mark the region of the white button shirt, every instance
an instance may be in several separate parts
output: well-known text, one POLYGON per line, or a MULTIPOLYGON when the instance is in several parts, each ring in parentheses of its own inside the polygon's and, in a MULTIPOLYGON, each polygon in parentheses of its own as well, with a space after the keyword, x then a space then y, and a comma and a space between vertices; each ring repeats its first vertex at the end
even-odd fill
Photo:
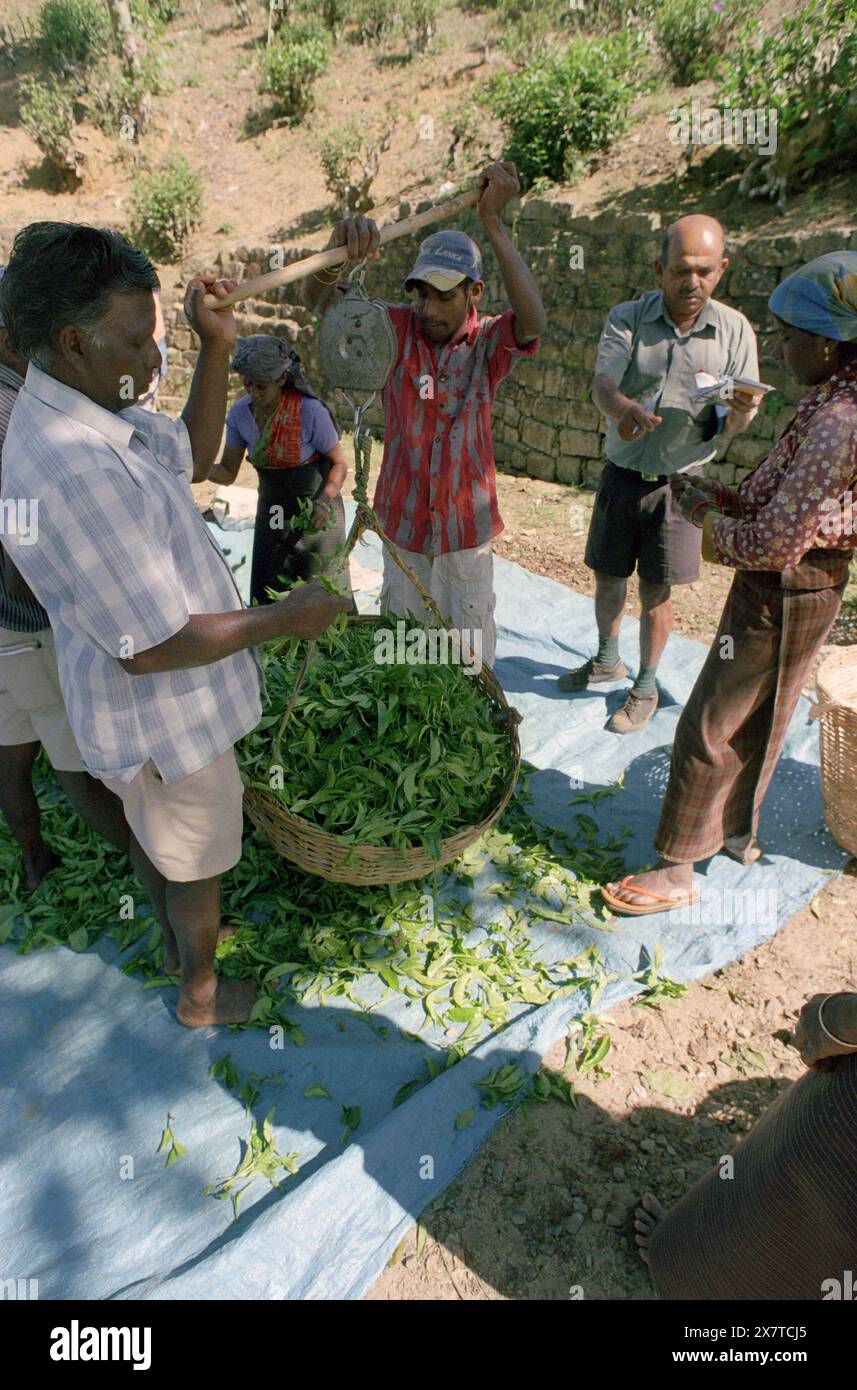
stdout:
POLYGON ((2 498, 28 501, 35 540, 7 532, 2 539, 17 567, 49 615, 54 634, 63 698, 85 767, 94 775, 130 781, 150 758, 167 784, 188 776, 213 762, 256 725, 260 717, 261 670, 254 650, 246 650, 207 665, 143 675, 131 675, 119 661, 159 645, 185 627, 191 615, 238 610, 243 605, 227 561, 197 509, 189 487, 194 467, 186 424, 133 406, 115 415, 31 364, 12 412, 2 456, 2 498))

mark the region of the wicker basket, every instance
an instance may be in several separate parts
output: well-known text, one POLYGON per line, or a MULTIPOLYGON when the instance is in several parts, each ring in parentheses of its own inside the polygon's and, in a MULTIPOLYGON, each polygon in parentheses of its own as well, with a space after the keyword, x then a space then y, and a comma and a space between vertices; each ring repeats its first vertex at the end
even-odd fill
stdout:
MULTIPOLYGON (((268 840, 276 851, 302 869, 331 881, 362 885, 377 885, 408 881, 426 876, 456 859, 497 820, 507 805, 516 784, 520 766, 519 713, 508 705, 502 688, 491 670, 485 666, 473 678, 496 707, 503 711, 513 756, 513 769, 507 786, 491 813, 476 826, 467 828, 441 842, 441 854, 436 862, 422 846, 407 850, 350 843, 321 829, 302 817, 292 813, 269 791, 253 786, 245 786, 244 807, 252 823, 268 840)), ((380 620, 372 615, 361 615, 349 621, 377 624, 380 620)))
POLYGON ((822 792, 826 820, 835 839, 850 855, 857 855, 857 648, 847 646, 825 659, 819 668, 816 679, 819 702, 814 708, 813 715, 820 723, 821 770, 822 792))

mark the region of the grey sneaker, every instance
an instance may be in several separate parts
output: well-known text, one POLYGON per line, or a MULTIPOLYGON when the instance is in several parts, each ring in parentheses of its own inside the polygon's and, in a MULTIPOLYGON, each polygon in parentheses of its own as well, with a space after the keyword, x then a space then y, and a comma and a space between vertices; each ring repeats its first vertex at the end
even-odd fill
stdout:
POLYGON ((659 703, 657 692, 650 696, 636 694, 632 688, 623 707, 616 712, 607 723, 607 729, 620 734, 630 733, 643 727, 653 715, 659 703))
POLYGON ((627 677, 628 672, 624 662, 620 659, 612 666, 606 666, 600 663, 594 657, 587 660, 582 666, 566 672, 557 679, 558 688, 564 692, 582 691, 594 685, 619 680, 627 677))

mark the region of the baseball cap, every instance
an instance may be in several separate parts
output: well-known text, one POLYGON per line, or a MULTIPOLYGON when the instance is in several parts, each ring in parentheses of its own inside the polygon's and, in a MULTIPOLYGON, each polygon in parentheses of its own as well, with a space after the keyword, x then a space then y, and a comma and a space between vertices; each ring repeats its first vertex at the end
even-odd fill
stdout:
POLYGON ((465 279, 482 280, 482 259, 477 245, 462 231, 453 229, 436 232, 421 243, 416 264, 405 282, 405 290, 410 290, 414 281, 422 281, 441 291, 453 289, 465 279))

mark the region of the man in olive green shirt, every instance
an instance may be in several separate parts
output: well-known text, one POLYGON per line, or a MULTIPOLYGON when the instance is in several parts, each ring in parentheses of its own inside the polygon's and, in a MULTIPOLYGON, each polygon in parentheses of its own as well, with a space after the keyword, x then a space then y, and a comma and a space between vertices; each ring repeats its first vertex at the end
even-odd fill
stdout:
POLYGON ((600 340, 591 398, 608 419, 605 463, 596 497, 584 561, 596 574, 597 655, 559 678, 560 690, 577 691, 628 676, 618 652, 618 637, 626 600, 627 578, 638 569, 641 610, 639 672, 625 704, 606 725, 619 734, 645 725, 657 707, 656 669, 672 627, 671 585, 694 582, 699 575, 700 531, 681 515, 670 493, 669 478, 680 471, 698 478, 715 452, 718 434, 729 436, 745 428, 755 412, 753 397, 733 394, 729 407, 690 400, 697 372, 759 379, 754 329, 741 313, 711 298, 727 266, 724 229, 715 218, 691 214, 668 227, 654 271, 659 288, 611 309, 600 340))

